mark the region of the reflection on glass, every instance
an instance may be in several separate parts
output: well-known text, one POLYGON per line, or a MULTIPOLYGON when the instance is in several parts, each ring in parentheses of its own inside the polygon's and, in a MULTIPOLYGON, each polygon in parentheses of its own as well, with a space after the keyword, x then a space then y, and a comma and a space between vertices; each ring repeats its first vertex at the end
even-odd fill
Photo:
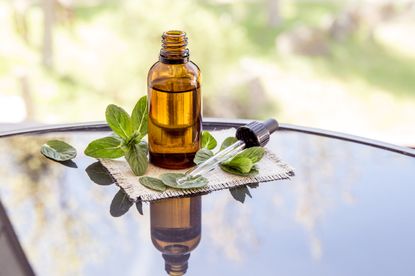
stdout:
POLYGON ((153 202, 150 205, 151 233, 152 242, 157 249, 162 252, 163 259, 165 260, 165 266, 166 272, 170 275, 184 275, 187 271, 190 252, 196 248, 200 241, 201 237, 201 196, 195 197, 175 198, 153 202))

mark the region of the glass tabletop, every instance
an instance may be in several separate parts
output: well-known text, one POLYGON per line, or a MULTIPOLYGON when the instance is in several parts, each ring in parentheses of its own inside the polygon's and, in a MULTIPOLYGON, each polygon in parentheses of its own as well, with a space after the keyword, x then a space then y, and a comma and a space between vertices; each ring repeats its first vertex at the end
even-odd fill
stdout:
POLYGON ((0 138, 0 176, 0 197, 19 241, 36 275, 161 275, 181 275, 185 270, 188 275, 413 275, 415 271, 413 257, 415 250, 415 220, 415 159, 408 154, 365 145, 362 141, 348 141, 307 133, 293 129, 284 129, 273 135, 268 146, 295 169, 295 176, 290 179, 263 183, 191 197, 170 199, 150 203, 134 204, 128 200, 112 179, 97 161, 83 155, 83 150, 90 140, 109 134, 107 130, 74 128, 69 131, 55 131, 39 134, 30 133, 0 138), (64 139, 78 149, 78 155, 73 162, 62 164, 44 158, 39 152, 40 146, 50 138, 64 139))

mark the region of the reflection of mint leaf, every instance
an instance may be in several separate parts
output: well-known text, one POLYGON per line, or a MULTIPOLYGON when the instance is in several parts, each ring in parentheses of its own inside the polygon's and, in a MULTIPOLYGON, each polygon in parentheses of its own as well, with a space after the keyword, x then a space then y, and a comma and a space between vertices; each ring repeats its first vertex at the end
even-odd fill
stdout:
POLYGON ((77 154, 76 149, 67 143, 59 140, 51 140, 41 146, 41 153, 47 157, 52 159, 56 161, 67 161, 72 159, 76 157, 77 154))
POLYGON ((119 217, 125 214, 130 208, 133 204, 129 199, 127 194, 121 189, 116 193, 116 194, 113 199, 110 206, 110 211, 111 215, 115 217, 119 217))
POLYGON ((239 140, 235 137, 229 137, 227 138, 223 141, 221 145, 220 150, 222 150, 228 147, 237 141, 239 140))
POLYGON ((95 183, 99 185, 109 185, 115 182, 115 181, 111 175, 105 167, 99 162, 95 162, 87 167, 85 170, 90 179, 95 183))
POLYGON ((105 114, 106 116, 106 120, 110 128, 117 134, 126 141, 127 141, 131 138, 132 134, 132 128, 130 116, 128 114, 124 109, 113 104, 112 104, 107 107, 105 114))
POLYGON ((134 133, 136 134, 138 139, 140 139, 147 134, 148 117, 148 113, 147 96, 142 96, 136 104, 132 112, 131 117, 132 128, 134 133))
POLYGON ((131 146, 130 146, 125 154, 125 158, 130 166, 131 169, 135 175, 139 176, 143 175, 146 171, 148 166, 148 162, 147 155, 140 147, 140 146, 135 144, 131 146))
POLYGON ((140 215, 143 215, 142 202, 143 201, 139 200, 136 202, 136 208, 140 215))
POLYGON ((215 138, 207 131, 203 131, 202 134, 202 141, 201 146, 202 148, 206 148, 210 150, 214 149, 217 145, 217 142, 215 138))
POLYGON ((108 136, 110 137, 106 137, 95 140, 90 143, 84 151, 85 155, 96 158, 117 158, 121 157, 125 154, 124 153, 122 149, 122 141, 112 136, 108 136))
POLYGON ((248 188, 246 185, 242 185, 244 186, 230 188, 229 190, 233 198, 238 201, 242 203, 244 203, 247 194, 251 199, 252 197, 248 188))
POLYGON ((196 154, 194 158, 193 162, 198 165, 199 164, 205 161, 214 155, 212 151, 205 148, 201 148, 196 154))
POLYGON ((159 179, 151 177, 145 176, 141 177, 140 176, 139 182, 144 186, 150 189, 151 189, 163 192, 164 191, 167 189, 166 185, 164 185, 163 181, 162 181, 159 179))

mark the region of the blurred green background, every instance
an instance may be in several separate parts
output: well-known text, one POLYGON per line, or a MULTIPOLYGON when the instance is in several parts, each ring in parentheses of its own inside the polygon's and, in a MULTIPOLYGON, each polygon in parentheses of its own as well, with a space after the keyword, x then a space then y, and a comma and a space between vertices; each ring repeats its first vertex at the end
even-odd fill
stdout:
POLYGON ((185 0, 175 1, 153 0, 140 1, 92 0, 2 0, 0 6, 0 127, 12 123, 60 123, 103 120, 105 107, 110 103, 118 104, 130 111, 138 98, 146 93, 146 73, 158 57, 162 31, 179 29, 187 32, 192 60, 198 64, 203 74, 202 91, 204 99, 204 115, 211 117, 263 119, 274 116, 282 122, 341 131, 404 145, 415 145, 415 1, 253 0, 185 0))

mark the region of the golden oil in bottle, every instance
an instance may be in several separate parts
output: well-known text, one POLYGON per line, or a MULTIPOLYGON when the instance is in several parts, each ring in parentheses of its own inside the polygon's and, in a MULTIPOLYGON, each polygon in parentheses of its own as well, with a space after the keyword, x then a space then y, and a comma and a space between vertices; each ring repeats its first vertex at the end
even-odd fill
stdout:
POLYGON ((162 39, 162 47, 160 54, 159 61, 154 64, 149 71, 147 80, 148 86, 149 111, 148 134, 150 158, 150 162, 161 167, 173 169, 179 169, 191 167, 193 165, 193 159, 200 146, 202 115, 202 111, 200 83, 200 71, 196 64, 189 60, 189 50, 186 48, 187 44, 187 38, 185 33, 180 31, 168 31, 163 34, 162 39))

